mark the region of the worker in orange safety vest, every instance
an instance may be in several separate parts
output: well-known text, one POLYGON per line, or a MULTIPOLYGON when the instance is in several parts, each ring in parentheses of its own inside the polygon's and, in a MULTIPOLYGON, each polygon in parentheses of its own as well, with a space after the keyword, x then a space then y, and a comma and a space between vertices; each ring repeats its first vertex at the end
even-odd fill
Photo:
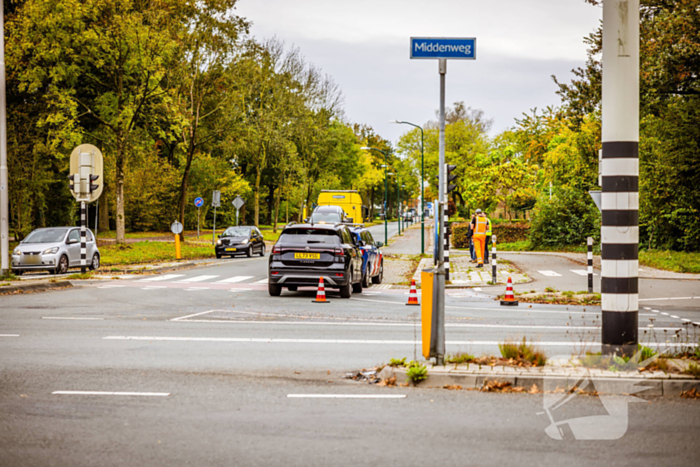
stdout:
POLYGON ((473 241, 478 263, 477 268, 484 268, 484 254, 486 242, 486 233, 488 229, 489 221, 481 209, 476 209, 476 216, 471 222, 473 233, 473 241))

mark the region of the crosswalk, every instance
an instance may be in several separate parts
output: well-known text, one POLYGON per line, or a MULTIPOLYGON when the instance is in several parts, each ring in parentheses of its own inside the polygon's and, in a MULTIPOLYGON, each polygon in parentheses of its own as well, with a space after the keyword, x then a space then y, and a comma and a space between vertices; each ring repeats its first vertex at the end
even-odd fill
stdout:
MULTIPOLYGON (((537 272, 542 275, 548 277, 562 277, 563 275, 558 272, 550 270, 538 270, 537 272)), ((583 269, 571 269, 570 272, 580 276, 587 276, 588 274, 587 270, 583 269)), ((597 273, 594 273, 594 277, 598 275, 597 273)))

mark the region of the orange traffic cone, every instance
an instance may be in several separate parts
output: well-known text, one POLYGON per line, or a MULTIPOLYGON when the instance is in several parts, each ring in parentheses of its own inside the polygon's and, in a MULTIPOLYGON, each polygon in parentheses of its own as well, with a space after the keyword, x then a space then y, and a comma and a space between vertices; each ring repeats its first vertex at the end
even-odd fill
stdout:
POLYGON ((504 298, 499 302, 503 306, 518 306, 519 302, 515 300, 513 290, 511 277, 508 278, 506 293, 504 298))
POLYGON ((320 277, 317 291, 317 295, 315 300, 312 300, 313 303, 330 303, 330 302, 326 300, 325 290, 323 277, 320 277))
POLYGON ((416 286, 415 281, 416 280, 412 279, 411 284, 407 306, 420 306, 420 303, 418 302, 416 286))

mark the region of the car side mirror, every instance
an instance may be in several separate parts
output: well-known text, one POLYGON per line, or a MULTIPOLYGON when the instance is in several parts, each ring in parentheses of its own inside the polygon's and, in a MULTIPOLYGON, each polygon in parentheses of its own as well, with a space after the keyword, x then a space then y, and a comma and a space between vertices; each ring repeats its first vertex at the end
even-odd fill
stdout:
POLYGON ((219 234, 218 233, 217 238, 221 238, 221 234, 219 234))
POLYGON ((310 219, 310 217, 309 219, 308 217, 304 219, 304 223, 308 223, 310 219))
POLYGON ((383 242, 379 241, 377 243, 376 241, 376 246, 379 248, 383 246, 383 242))

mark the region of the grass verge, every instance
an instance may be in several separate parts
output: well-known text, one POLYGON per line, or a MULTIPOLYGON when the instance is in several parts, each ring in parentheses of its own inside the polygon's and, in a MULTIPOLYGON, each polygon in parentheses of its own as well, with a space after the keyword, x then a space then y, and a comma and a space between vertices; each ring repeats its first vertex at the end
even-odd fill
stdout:
MULTIPOLYGON (((174 243, 168 242, 138 242, 126 245, 107 245, 100 248, 102 266, 122 265, 126 265, 164 261, 175 261, 175 248, 174 243)), ((185 242, 181 246, 182 259, 195 259, 210 258, 215 256, 214 248, 210 245, 194 245, 185 242)))
POLYGON ((650 267, 682 273, 691 273, 700 274, 700 252, 679 252, 663 250, 643 250, 639 252, 639 261, 640 265, 645 265, 650 267))

